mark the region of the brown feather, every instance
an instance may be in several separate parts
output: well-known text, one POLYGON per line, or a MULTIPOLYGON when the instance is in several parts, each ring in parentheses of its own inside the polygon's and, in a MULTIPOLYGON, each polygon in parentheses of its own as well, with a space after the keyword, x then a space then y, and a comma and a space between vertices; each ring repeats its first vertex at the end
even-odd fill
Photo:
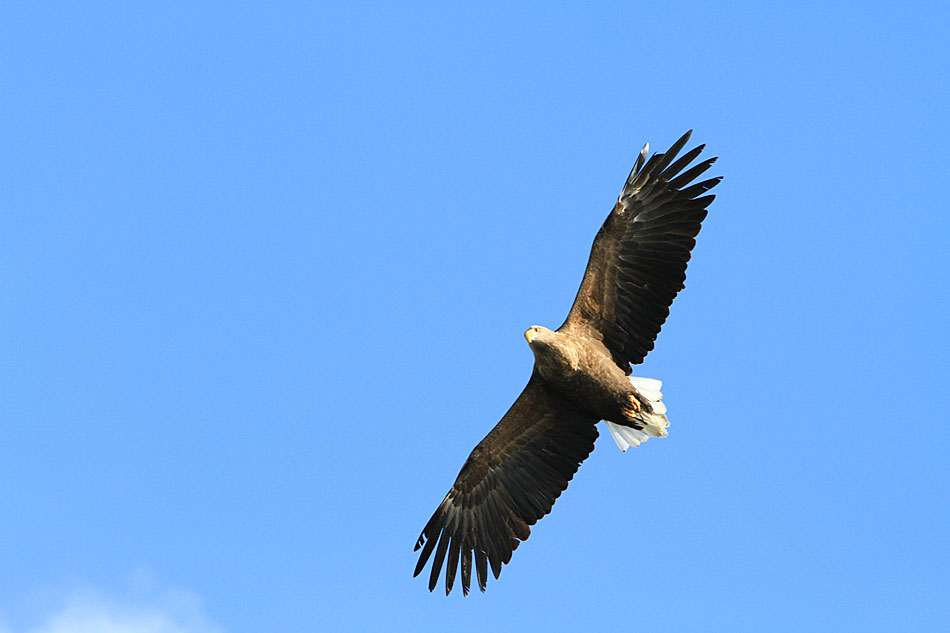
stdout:
POLYGON ((708 207, 714 196, 699 197, 718 183, 721 178, 712 178, 690 186, 692 181, 706 171, 716 159, 708 159, 680 174, 699 154, 703 146, 692 149, 678 160, 673 160, 690 137, 688 132, 664 154, 655 154, 643 163, 641 157, 623 189, 617 203, 595 238, 586 271, 576 298, 567 318, 559 330, 588 335, 605 343, 616 363, 629 375, 632 364, 639 364, 653 347, 656 338, 669 313, 669 306, 683 285, 687 263, 708 207))
POLYGON ((420 574, 435 547, 435 553, 430 574, 430 591, 434 587, 442 565, 446 562, 446 592, 451 592, 460 563, 463 592, 467 594, 470 588, 473 554, 479 589, 484 591, 488 577, 488 562, 496 579, 518 544, 530 536, 530 527, 547 514, 582 462, 592 451, 597 434, 596 419, 582 412, 545 386, 544 380, 535 373, 522 393, 495 428, 477 445, 464 465, 454 485, 420 535, 416 549, 423 549, 414 575, 420 574))

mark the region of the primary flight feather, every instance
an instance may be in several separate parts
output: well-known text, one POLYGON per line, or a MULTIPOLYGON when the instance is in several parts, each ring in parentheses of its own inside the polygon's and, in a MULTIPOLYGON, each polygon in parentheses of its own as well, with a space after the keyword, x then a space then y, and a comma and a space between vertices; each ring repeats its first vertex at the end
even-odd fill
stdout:
POLYGON ((453 485, 421 533, 414 549, 422 550, 413 575, 419 575, 432 557, 428 589, 434 590, 444 563, 446 595, 451 591, 460 567, 463 594, 470 591, 473 561, 479 588, 485 590, 489 566, 496 580, 519 544, 530 536, 530 527, 546 514, 593 448, 599 421, 603 420, 622 451, 650 437, 666 437, 668 422, 658 380, 631 376, 631 364, 640 364, 651 349, 675 297, 683 287, 688 260, 713 195, 704 195, 722 179, 718 177, 692 183, 716 161, 714 157, 689 166, 702 153, 702 144, 676 159, 691 135, 688 131, 666 152, 648 157, 648 145, 641 151, 615 205, 594 240, 584 278, 566 321, 555 331, 534 325, 524 333, 536 361, 527 386, 498 424, 472 451, 453 485))

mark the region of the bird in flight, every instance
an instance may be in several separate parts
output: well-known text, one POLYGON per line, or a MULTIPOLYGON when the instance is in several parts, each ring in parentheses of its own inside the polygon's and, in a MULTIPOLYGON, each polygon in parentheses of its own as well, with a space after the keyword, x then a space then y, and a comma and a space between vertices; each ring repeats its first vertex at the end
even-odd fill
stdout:
POLYGON ((632 365, 640 364, 651 349, 677 293, 684 288, 686 266, 713 196, 706 193, 721 180, 721 176, 694 183, 717 159, 710 158, 690 166, 705 146, 701 145, 676 158, 691 136, 689 131, 666 152, 650 155, 648 143, 641 151, 617 201, 596 236, 581 286, 565 322, 555 331, 533 325, 524 334, 536 360, 527 386, 501 420, 473 450, 454 483, 419 536, 414 550, 422 550, 414 572, 417 577, 433 555, 428 589, 434 590, 444 564, 446 594, 450 594, 460 565, 463 594, 470 591, 473 560, 479 589, 485 591, 489 565, 496 580, 519 544, 530 536, 530 527, 545 515, 593 449, 598 433, 596 425, 602 419, 622 452, 652 437, 666 437, 669 424, 658 380, 632 376, 632 365))

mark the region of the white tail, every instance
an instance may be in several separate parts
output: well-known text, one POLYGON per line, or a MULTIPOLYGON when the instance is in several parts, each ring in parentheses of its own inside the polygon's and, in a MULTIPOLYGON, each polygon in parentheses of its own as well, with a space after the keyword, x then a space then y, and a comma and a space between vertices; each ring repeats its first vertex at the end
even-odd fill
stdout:
POLYGON ((667 410, 665 405, 662 401, 662 394, 660 390, 663 382, 655 379, 631 376, 629 380, 634 387, 650 404, 653 409, 652 414, 641 410, 634 417, 635 422, 642 426, 642 430, 607 422, 607 427, 621 451, 625 451, 631 446, 637 447, 650 437, 666 437, 669 420, 665 414, 667 410))

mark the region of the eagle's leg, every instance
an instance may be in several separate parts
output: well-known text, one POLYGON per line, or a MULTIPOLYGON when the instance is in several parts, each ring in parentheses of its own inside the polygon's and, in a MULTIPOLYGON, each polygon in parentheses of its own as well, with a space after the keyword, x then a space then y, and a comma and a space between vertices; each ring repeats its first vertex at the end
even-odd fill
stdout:
POLYGON ((626 396, 626 402, 622 404, 621 409, 622 414, 629 420, 634 422, 638 417, 643 405, 634 393, 626 396))

